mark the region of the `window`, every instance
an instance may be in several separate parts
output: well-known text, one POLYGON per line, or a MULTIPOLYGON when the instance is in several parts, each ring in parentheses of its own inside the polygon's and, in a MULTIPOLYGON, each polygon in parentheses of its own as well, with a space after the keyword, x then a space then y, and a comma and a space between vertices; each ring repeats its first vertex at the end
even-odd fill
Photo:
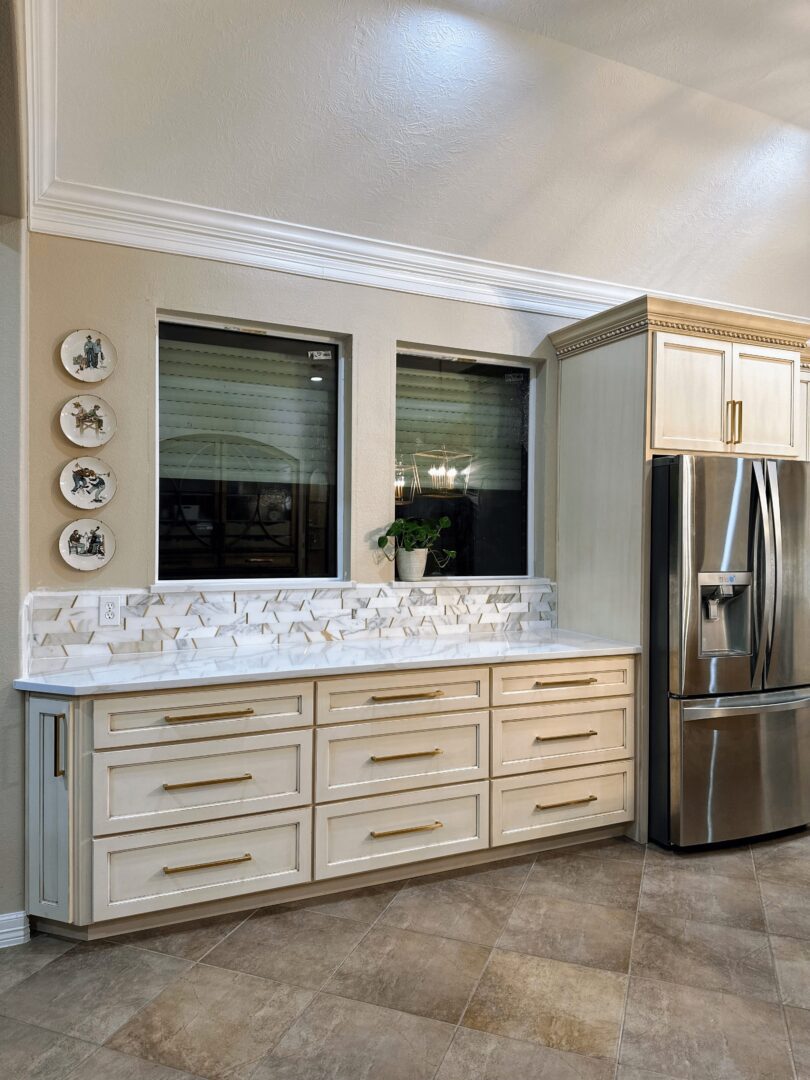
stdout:
POLYGON ((443 570, 434 560, 428 560, 428 575, 481 576, 521 575, 528 574, 529 458, 532 371, 529 367, 501 363, 400 354, 397 360, 397 409, 395 490, 396 516, 449 517, 452 525, 442 534, 442 546, 458 553, 443 570))
POLYGON ((159 492, 158 579, 196 579, 337 577, 338 417, 339 354, 336 344, 198 326, 161 323, 159 333, 159 492))

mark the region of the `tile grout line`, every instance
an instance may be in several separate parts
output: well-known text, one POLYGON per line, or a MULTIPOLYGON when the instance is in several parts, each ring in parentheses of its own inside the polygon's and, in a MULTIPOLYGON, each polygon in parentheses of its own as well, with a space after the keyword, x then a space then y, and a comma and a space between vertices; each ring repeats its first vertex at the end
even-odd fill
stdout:
POLYGON ((632 957, 638 925, 647 861, 648 844, 644 844, 641 873, 635 913, 633 933, 631 937, 630 952, 628 959, 628 965, 624 998, 621 1014, 616 1050, 616 1059, 614 1071, 614 1080, 618 1080, 620 1065, 621 1052, 632 973, 632 957))
POLYGON ((759 873, 752 844, 748 846, 751 857, 755 880, 760 901, 771 960, 778 997, 778 1001, 794 1080, 798 1077, 792 1037, 783 1000, 783 995, 781 982, 775 956, 773 950, 772 938, 769 920, 766 907, 764 903, 759 873))

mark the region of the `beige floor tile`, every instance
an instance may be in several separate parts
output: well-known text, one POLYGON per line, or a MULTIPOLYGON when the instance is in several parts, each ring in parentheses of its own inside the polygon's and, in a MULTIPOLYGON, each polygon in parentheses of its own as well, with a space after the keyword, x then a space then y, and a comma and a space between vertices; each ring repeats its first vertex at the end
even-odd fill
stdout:
POLYGON ((80 1070, 70 1080, 199 1080, 193 1074, 139 1058, 119 1053, 106 1047, 99 1047, 92 1056, 82 1063, 80 1070))
POLYGON ((767 935, 761 932, 711 923, 640 913, 634 939, 632 957, 632 974, 636 976, 756 997, 769 1001, 778 1001, 778 995, 774 969, 767 935))
POLYGON ((641 863, 644 859, 645 853, 645 846, 637 843, 628 837, 616 837, 580 845, 571 850, 575 853, 597 858, 641 863))
POLYGON ((463 877, 438 881, 414 882, 400 892, 381 917, 380 924, 474 942, 484 945, 494 945, 515 903, 516 895, 505 890, 476 884, 463 877))
POLYGON ((704 874, 698 870, 673 870, 665 865, 645 868, 639 911, 646 914, 667 916, 741 927, 753 930, 765 930, 764 913, 756 880, 747 880, 704 874))
POLYGON ((502 889, 514 893, 520 892, 535 861, 535 855, 519 857, 474 867, 442 872, 431 876, 427 880, 433 881, 446 880, 464 880, 470 883, 502 889))
POLYGON ((364 1003, 322 994, 302 1015, 283 1037, 273 1052, 261 1060, 249 1080, 395 1080, 431 1080, 453 1035, 453 1026, 437 1021, 364 1003))
POLYGON ((810 939, 810 903, 808 899, 810 888, 803 885, 791 885, 784 882, 760 880, 760 887, 769 933, 806 939, 810 939))
POLYGON ((54 960, 47 966, 0 996, 0 1014, 98 1043, 103 1042, 135 1013, 189 967, 188 961, 129 947, 100 942, 80 945, 54 960))
POLYGON ((755 864, 760 880, 783 883, 810 888, 810 830, 770 841, 764 841, 752 846, 755 864))
POLYGON ((458 1020, 487 960, 490 949, 475 944, 376 925, 325 986, 327 992, 451 1023, 458 1020))
POLYGON ((755 877, 753 857, 749 845, 705 851, 689 851, 677 852, 663 849, 651 844, 647 849, 646 868, 653 869, 660 867, 666 867, 674 871, 680 870, 697 871, 704 875, 713 875, 751 880, 755 877))
POLYGON ((665 1074, 637 1068, 630 1066, 619 1065, 616 1075, 616 1080, 680 1080, 680 1078, 671 1076, 673 1074, 665 1074))
POLYGON ((810 1080, 810 1011, 794 1008, 786 1008, 785 1012, 789 1030, 797 1076, 797 1080, 810 1080))
MULTIPOLYGON (((786 937, 772 936, 771 942, 783 1004, 810 1010, 810 941, 786 937)), ((805 901, 810 905, 810 893, 805 901)))
POLYGON ((0 950, 0 993, 45 967, 50 962, 75 947, 75 943, 56 938, 45 934, 39 934, 32 936, 29 942, 0 950))
POLYGON ((134 945, 143 948, 195 961, 199 960, 212 948, 249 917, 250 911, 224 915, 158 928, 138 931, 115 938, 115 942, 134 945))
POLYGON ((687 1080, 792 1080, 792 1069, 781 1009, 778 1005, 730 994, 632 978, 628 998, 620 1056, 623 1065, 644 1068, 687 1080))
POLYGON ((401 889, 404 882, 391 885, 372 886, 338 895, 331 899, 313 900, 305 904, 309 909, 320 913, 349 919, 367 928, 375 921, 401 889))
POLYGON ((525 893, 559 899, 605 905, 636 911, 642 872, 642 864, 629 861, 602 859, 565 852, 556 852, 539 856, 526 882, 525 893))
POLYGON ((628 970, 635 920, 635 912, 593 904, 584 904, 532 895, 523 895, 518 901, 498 942, 500 948, 624 973, 628 970))
POLYGON ((613 1080, 614 1066, 613 1061, 588 1057, 539 1045, 465 1028, 459 1028, 435 1080, 613 1080))
POLYGON ((93 1044, 4 1017, 0 1017, 0 1076, 7 1080, 65 1080, 96 1049, 93 1044))
POLYGON ((598 1057, 615 1058, 627 977, 618 974, 496 949, 462 1020, 463 1026, 513 1038, 535 1041, 552 1048, 598 1057))
POLYGON ((366 930, 361 924, 305 909, 282 910, 262 909, 204 958, 206 963, 312 989, 319 989, 361 939, 366 930))
POLYGON ((275 1044, 312 999, 312 991, 222 969, 198 964, 172 984, 113 1037, 108 1044, 111 1048, 214 1080, 248 1080, 256 1064, 275 1044))

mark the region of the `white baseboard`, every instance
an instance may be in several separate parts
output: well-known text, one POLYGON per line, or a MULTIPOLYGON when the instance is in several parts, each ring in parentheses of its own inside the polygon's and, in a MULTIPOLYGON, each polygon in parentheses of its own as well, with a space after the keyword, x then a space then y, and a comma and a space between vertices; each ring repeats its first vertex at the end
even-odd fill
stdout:
POLYGON ((26 943, 30 938, 30 929, 28 917, 25 911, 19 911, 0 914, 0 949, 26 943))

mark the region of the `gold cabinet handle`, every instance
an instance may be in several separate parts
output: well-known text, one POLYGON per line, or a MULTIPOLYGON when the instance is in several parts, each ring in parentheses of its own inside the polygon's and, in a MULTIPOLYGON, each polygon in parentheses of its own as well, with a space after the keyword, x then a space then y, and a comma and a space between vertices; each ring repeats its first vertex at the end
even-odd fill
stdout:
POLYGON ((590 676, 592 677, 577 677, 550 679, 540 679, 535 682, 533 689, 555 688, 559 688, 571 686, 580 686, 593 685, 598 683, 598 677, 590 676))
POLYGON ((242 775, 221 778, 203 779, 191 781, 172 783, 163 783, 163 789, 168 792, 212 785, 217 785, 248 781, 252 780, 253 776, 249 772, 242 775))
POLYGON ((443 827, 443 822, 436 821, 431 823, 410 827, 380 831, 371 831, 370 835, 374 839, 378 839, 422 832, 432 831, 443 827))
POLYGON ((241 863, 252 860, 252 855, 246 852, 244 855, 235 857, 194 864, 183 865, 174 867, 166 866, 163 867, 163 872, 168 875, 217 867, 241 863))
POLYGON ((435 690, 424 692, 402 693, 390 695, 372 695, 371 700, 376 703, 389 703, 428 700, 440 698, 444 696, 444 691, 440 690, 435 690))
POLYGON ((556 741, 597 736, 599 731, 592 729, 586 731, 544 736, 539 735, 534 738, 536 742, 556 741))
POLYGON ((735 428, 736 402, 730 399, 726 401, 725 435, 724 442, 734 445, 735 439, 735 428))
POLYGON ((586 797, 545 804, 540 803, 536 804, 536 810, 546 810, 586 804, 598 799, 596 795, 591 794, 586 797))
POLYGON ((374 763, 382 763, 396 761, 413 758, 421 758, 438 756, 444 752, 439 748, 435 748, 430 750, 416 751, 385 755, 371 755, 370 760, 374 763))
POLYGON ((735 402, 735 410, 736 422, 735 427, 736 431, 735 444, 741 443, 743 439, 743 400, 739 400, 735 402))
POLYGON ((53 715, 54 726, 53 735, 54 754, 53 769, 53 777, 57 778, 65 776, 66 772, 62 757, 61 737, 62 725, 66 720, 66 714, 62 713, 53 715))
POLYGON ((254 708, 245 708, 237 710, 223 711, 212 713, 203 713, 183 715, 164 715, 164 721, 168 724, 178 724, 229 719, 252 716, 254 713, 254 708))

